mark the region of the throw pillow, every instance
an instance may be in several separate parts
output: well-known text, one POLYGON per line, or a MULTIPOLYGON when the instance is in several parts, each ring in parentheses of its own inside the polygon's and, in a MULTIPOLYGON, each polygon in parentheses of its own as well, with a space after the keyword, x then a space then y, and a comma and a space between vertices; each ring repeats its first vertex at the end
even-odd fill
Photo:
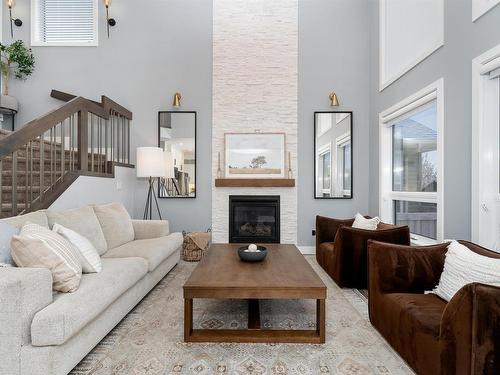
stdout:
POLYGON ((107 250, 107 244, 99 221, 92 207, 90 205, 81 207, 63 210, 48 210, 46 213, 50 229, 56 223, 74 231, 88 239, 93 245, 100 255, 104 254, 107 250))
POLYGON ((365 218, 364 216, 359 213, 357 213, 354 221, 352 227, 355 228, 369 230, 376 230, 381 220, 377 217, 370 219, 365 218))
POLYGON ((4 222, 0 222, 0 263, 3 263, 13 265, 14 263, 11 256, 11 240, 13 236, 19 234, 19 229, 15 227, 4 222))
POLYGON ((94 210, 102 228, 109 250, 134 240, 135 234, 131 218, 124 206, 120 203, 109 203, 111 204, 98 205, 94 206, 94 210))
POLYGON ((42 268, 46 268, 51 271, 53 280, 53 290, 61 292, 72 292, 78 289, 82 274, 82 270, 81 265, 78 259, 78 250, 71 243, 61 236, 47 228, 31 223, 26 223, 22 228, 19 235, 13 236, 11 244, 12 252, 12 256, 17 266, 21 267, 42 268))
POLYGON ((456 241, 452 241, 448 246, 448 250, 446 254, 444 268, 439 282, 433 292, 445 300, 450 301, 455 294, 465 285, 475 282, 497 286, 500 286, 500 259, 496 259, 477 254, 456 241))
POLYGON ((79 260, 82 266, 82 273, 99 273, 102 269, 102 265, 100 257, 97 250, 89 240, 83 236, 74 231, 59 224, 55 223, 52 230, 57 233, 63 237, 75 246, 79 251, 79 260))

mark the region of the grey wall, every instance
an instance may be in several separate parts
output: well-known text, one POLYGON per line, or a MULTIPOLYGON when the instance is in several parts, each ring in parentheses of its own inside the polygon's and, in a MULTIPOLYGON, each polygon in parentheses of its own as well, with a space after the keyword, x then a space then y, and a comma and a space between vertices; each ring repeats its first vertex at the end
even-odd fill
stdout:
POLYGON ((308 0, 299 2, 299 64, 298 145, 298 241, 299 245, 310 246, 314 244, 314 238, 311 234, 316 214, 341 218, 353 217, 356 212, 367 212, 369 208, 369 134, 370 40, 370 8, 365 0, 308 0), (331 91, 336 91, 341 105, 337 110, 353 110, 353 169, 354 173, 353 200, 314 200, 314 111, 327 111, 331 109, 328 97, 331 91))
POLYGON ((91 204, 102 204, 114 201, 122 202, 129 212, 134 212, 135 206, 135 194, 134 190, 136 177, 134 169, 123 167, 116 167, 114 178, 103 178, 87 176, 81 176, 48 208, 52 210, 60 210, 69 209, 91 204))
MULTIPOLYGON (((146 1, 123 0, 112 3, 111 14, 117 21, 117 26, 112 28, 110 40, 106 37, 104 3, 99 0, 99 47, 33 47, 36 58, 36 72, 25 82, 11 82, 11 93, 20 100, 21 109, 16 122, 22 124, 62 104, 48 96, 53 88, 98 100, 103 93, 131 110, 134 115, 131 137, 133 151, 138 146, 157 146, 157 111, 170 110, 174 93, 179 90, 183 95, 182 110, 198 110, 198 199, 161 199, 162 212, 170 219, 172 230, 188 230, 207 229, 211 220, 211 177, 210 158, 211 152, 212 84, 212 2, 199 0, 150 0, 146 1)), ((29 44, 29 0, 18 1, 13 14, 23 20, 23 26, 15 29, 15 39, 22 39, 29 44)), ((146 183, 137 183, 135 216, 141 216, 146 193, 146 183)), ((4 42, 9 42, 10 36, 7 12, 4 4, 3 32, 4 42)))
MULTIPOLYGON (((500 8, 497 7, 472 24, 470 0, 445 0, 445 46, 379 94, 378 85, 378 1, 354 0, 300 0, 299 5, 299 21, 298 186, 298 244, 307 246, 313 244, 314 238, 311 234, 316 214, 351 218, 357 211, 378 214, 378 113, 441 77, 445 79, 445 237, 470 238, 471 162, 471 59, 499 43, 500 8), (352 200, 314 200, 313 195, 314 161, 313 138, 313 111, 330 110, 328 95, 333 89, 338 93, 341 104, 340 110, 353 110, 354 183, 352 200)), ((199 0, 149 0, 146 7, 139 1, 123 0, 112 4, 111 12, 118 22, 108 41, 105 32, 103 7, 100 1, 100 47, 73 48, 69 47, 34 47, 37 63, 35 74, 27 82, 12 82, 10 91, 22 102, 17 124, 24 123, 61 104, 47 97, 52 87, 96 99, 103 93, 134 111, 132 147, 157 144, 157 110, 170 110, 174 91, 183 93, 183 110, 198 110, 198 191, 196 199, 161 200, 162 211, 171 219, 173 230, 207 229, 211 221, 211 172, 210 168, 212 100, 212 2, 199 0)), ((15 28, 16 37, 29 42, 29 1, 18 2, 14 14, 25 22, 21 29, 15 28)), ((145 193, 145 184, 139 183, 136 192, 135 216, 139 216, 145 193)), ((4 12, 4 41, 8 41, 8 15, 4 12)))
POLYGON ((472 96, 471 61, 475 57, 500 43, 500 7, 495 8, 474 23, 471 22, 471 0, 445 0, 445 45, 440 49, 386 89, 379 93, 378 87, 379 77, 379 18, 378 1, 371 1, 371 41, 370 136, 370 210, 372 214, 378 214, 379 198, 378 183, 379 179, 378 150, 379 113, 440 78, 444 78, 445 127, 444 140, 444 238, 452 238, 469 239, 471 234, 471 109, 472 96))

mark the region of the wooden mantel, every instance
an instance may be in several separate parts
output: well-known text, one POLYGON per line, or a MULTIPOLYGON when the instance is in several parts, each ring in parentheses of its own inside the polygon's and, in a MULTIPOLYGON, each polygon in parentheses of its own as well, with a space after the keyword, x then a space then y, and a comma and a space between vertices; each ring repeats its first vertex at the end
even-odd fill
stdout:
POLYGON ((276 178, 260 179, 244 178, 240 179, 232 178, 223 178, 219 179, 215 179, 215 186, 218 187, 295 187, 295 179, 276 178))

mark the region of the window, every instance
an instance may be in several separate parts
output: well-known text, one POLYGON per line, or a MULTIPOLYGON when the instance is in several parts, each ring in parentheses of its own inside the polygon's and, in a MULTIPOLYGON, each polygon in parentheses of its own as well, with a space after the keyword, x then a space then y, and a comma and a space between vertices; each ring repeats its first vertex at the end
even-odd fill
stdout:
POLYGON ((393 191, 420 192, 437 192, 437 150, 436 111, 436 100, 428 104, 428 106, 420 107, 416 113, 399 121, 395 122, 392 128, 393 175, 393 191))
POLYGON ((31 12, 32 12, 31 44, 34 46, 97 46, 98 42, 97 13, 97 0, 32 0, 31 12))
POLYGON ((472 188, 472 203, 471 208, 472 216, 471 237, 474 242, 493 250, 500 252, 500 45, 497 45, 474 59, 472 65, 473 69, 472 78, 472 96, 473 100, 472 113, 472 178, 471 182, 472 188))
POLYGON ((322 191, 323 197, 330 197, 331 191, 331 153, 329 147, 323 151, 319 156, 320 160, 320 167, 321 171, 320 171, 322 191))
POLYGON ((349 143, 343 147, 343 192, 344 196, 350 196, 351 194, 351 180, 352 182, 351 173, 351 144, 349 143))
POLYGON ((413 96, 404 100, 395 106, 382 113, 380 117, 381 121, 380 147, 381 153, 380 183, 381 191, 380 210, 382 220, 400 225, 408 225, 412 234, 412 242, 424 244, 437 240, 442 240, 443 232, 442 165, 442 139, 443 129, 442 88, 443 84, 440 80, 413 96))
POLYGON ((411 233, 433 239, 437 239, 437 203, 432 203, 395 200, 394 205, 395 213, 394 211, 395 224, 400 225, 408 225, 410 229, 411 233))
POLYGON ((350 133, 345 133, 337 138, 336 141, 337 148, 336 157, 337 185, 336 187, 338 195, 344 197, 350 197, 351 195, 351 149, 351 140, 350 133))

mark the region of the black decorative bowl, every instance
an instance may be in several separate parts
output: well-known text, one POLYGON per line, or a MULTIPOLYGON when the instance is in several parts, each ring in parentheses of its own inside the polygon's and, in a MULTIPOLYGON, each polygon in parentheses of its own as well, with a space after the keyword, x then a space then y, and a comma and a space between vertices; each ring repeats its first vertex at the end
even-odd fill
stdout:
POLYGON ((248 249, 248 244, 247 246, 243 246, 238 249, 238 254, 241 260, 247 262, 259 262, 264 260, 267 255, 267 248, 263 246, 256 246, 259 251, 255 252, 244 251, 248 249))

